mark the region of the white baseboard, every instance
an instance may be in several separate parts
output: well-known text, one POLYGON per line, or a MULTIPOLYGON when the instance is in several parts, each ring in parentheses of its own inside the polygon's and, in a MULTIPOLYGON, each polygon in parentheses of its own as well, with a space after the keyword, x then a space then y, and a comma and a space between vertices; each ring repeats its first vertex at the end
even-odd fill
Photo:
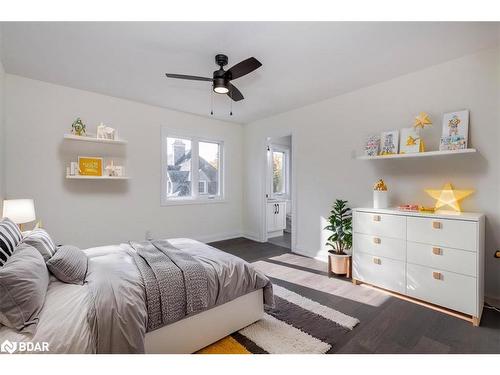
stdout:
POLYGON ((246 233, 243 233, 242 236, 247 239, 257 242, 261 242, 262 243, 264 242, 258 235, 246 233))
POLYGON ((319 255, 314 256, 309 253, 303 249, 300 248, 296 246, 295 247, 292 251, 292 252, 300 255, 318 260, 324 262, 328 262, 328 254, 326 250, 325 251, 321 250, 319 251, 319 255))
POLYGON ((221 241, 240 237, 246 237, 240 232, 236 232, 238 233, 230 233, 218 234, 201 236, 194 238, 197 240, 205 243, 221 241))

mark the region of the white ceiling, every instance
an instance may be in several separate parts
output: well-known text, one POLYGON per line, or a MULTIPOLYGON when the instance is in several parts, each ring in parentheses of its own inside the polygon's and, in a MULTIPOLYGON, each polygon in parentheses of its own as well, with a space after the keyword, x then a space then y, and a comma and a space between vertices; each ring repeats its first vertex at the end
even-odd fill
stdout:
POLYGON ((131 22, 111 22, 91 23, 18 22, 3 24, 3 64, 7 72, 53 83, 96 92, 205 116, 210 116, 211 83, 166 79, 164 72, 206 76, 210 77, 215 68, 214 55, 222 52, 229 56, 229 67, 252 55, 262 62, 263 66, 254 72, 233 82, 246 98, 233 106, 234 116, 229 117, 229 99, 225 96, 215 95, 215 116, 225 120, 246 123, 318 101, 465 55, 497 43, 499 38, 499 23, 444 23, 318 22, 314 23, 270 22, 161 22, 153 23, 131 22))

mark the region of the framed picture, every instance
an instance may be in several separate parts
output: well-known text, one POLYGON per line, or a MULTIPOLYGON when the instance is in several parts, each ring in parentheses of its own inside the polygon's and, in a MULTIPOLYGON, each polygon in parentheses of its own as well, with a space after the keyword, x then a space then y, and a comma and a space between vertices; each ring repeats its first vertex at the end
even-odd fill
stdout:
POLYGON ((79 174, 89 176, 103 176, 103 159, 98 157, 78 157, 79 174))
POLYGON ((376 156, 379 154, 380 148, 380 136, 378 135, 372 135, 367 138, 365 145, 365 155, 368 156, 376 156))
POLYGON ((398 130, 394 130, 392 131, 382 132, 381 135, 381 150, 380 155, 387 155, 396 154, 398 153, 399 139, 399 132, 398 130))
POLYGON ((419 134, 415 130, 413 127, 411 128, 405 128, 401 130, 400 148, 399 151, 401 154, 408 153, 417 153, 423 151, 423 142, 421 142, 421 138, 419 134))
POLYGON ((440 150, 451 150, 466 149, 468 145, 469 111, 466 110, 443 114, 443 119, 442 132, 440 144, 440 150))

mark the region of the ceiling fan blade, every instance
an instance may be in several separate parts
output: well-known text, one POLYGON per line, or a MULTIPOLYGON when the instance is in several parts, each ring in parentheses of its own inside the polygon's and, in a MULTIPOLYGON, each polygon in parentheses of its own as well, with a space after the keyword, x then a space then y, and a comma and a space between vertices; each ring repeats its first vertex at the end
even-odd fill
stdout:
POLYGON ((207 81, 212 82, 213 80, 212 78, 195 76, 188 75, 174 74, 166 73, 166 76, 170 78, 183 79, 190 80, 203 81, 207 81))
POLYGON ((244 99, 244 97, 243 95, 235 86, 230 83, 228 85, 229 92, 226 94, 234 101, 239 101, 244 99))
POLYGON ((235 65, 225 72, 225 76, 230 80, 236 79, 249 73, 263 65, 257 60, 253 57, 249 57, 251 58, 246 59, 235 65))

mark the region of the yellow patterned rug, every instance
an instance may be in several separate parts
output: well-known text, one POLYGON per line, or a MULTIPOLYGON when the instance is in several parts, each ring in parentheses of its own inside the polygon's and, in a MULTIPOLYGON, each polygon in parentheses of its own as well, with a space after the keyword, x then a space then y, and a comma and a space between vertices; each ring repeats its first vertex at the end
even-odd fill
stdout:
POLYGON ((196 354, 252 354, 242 345, 231 336, 228 336, 196 352, 196 354))

